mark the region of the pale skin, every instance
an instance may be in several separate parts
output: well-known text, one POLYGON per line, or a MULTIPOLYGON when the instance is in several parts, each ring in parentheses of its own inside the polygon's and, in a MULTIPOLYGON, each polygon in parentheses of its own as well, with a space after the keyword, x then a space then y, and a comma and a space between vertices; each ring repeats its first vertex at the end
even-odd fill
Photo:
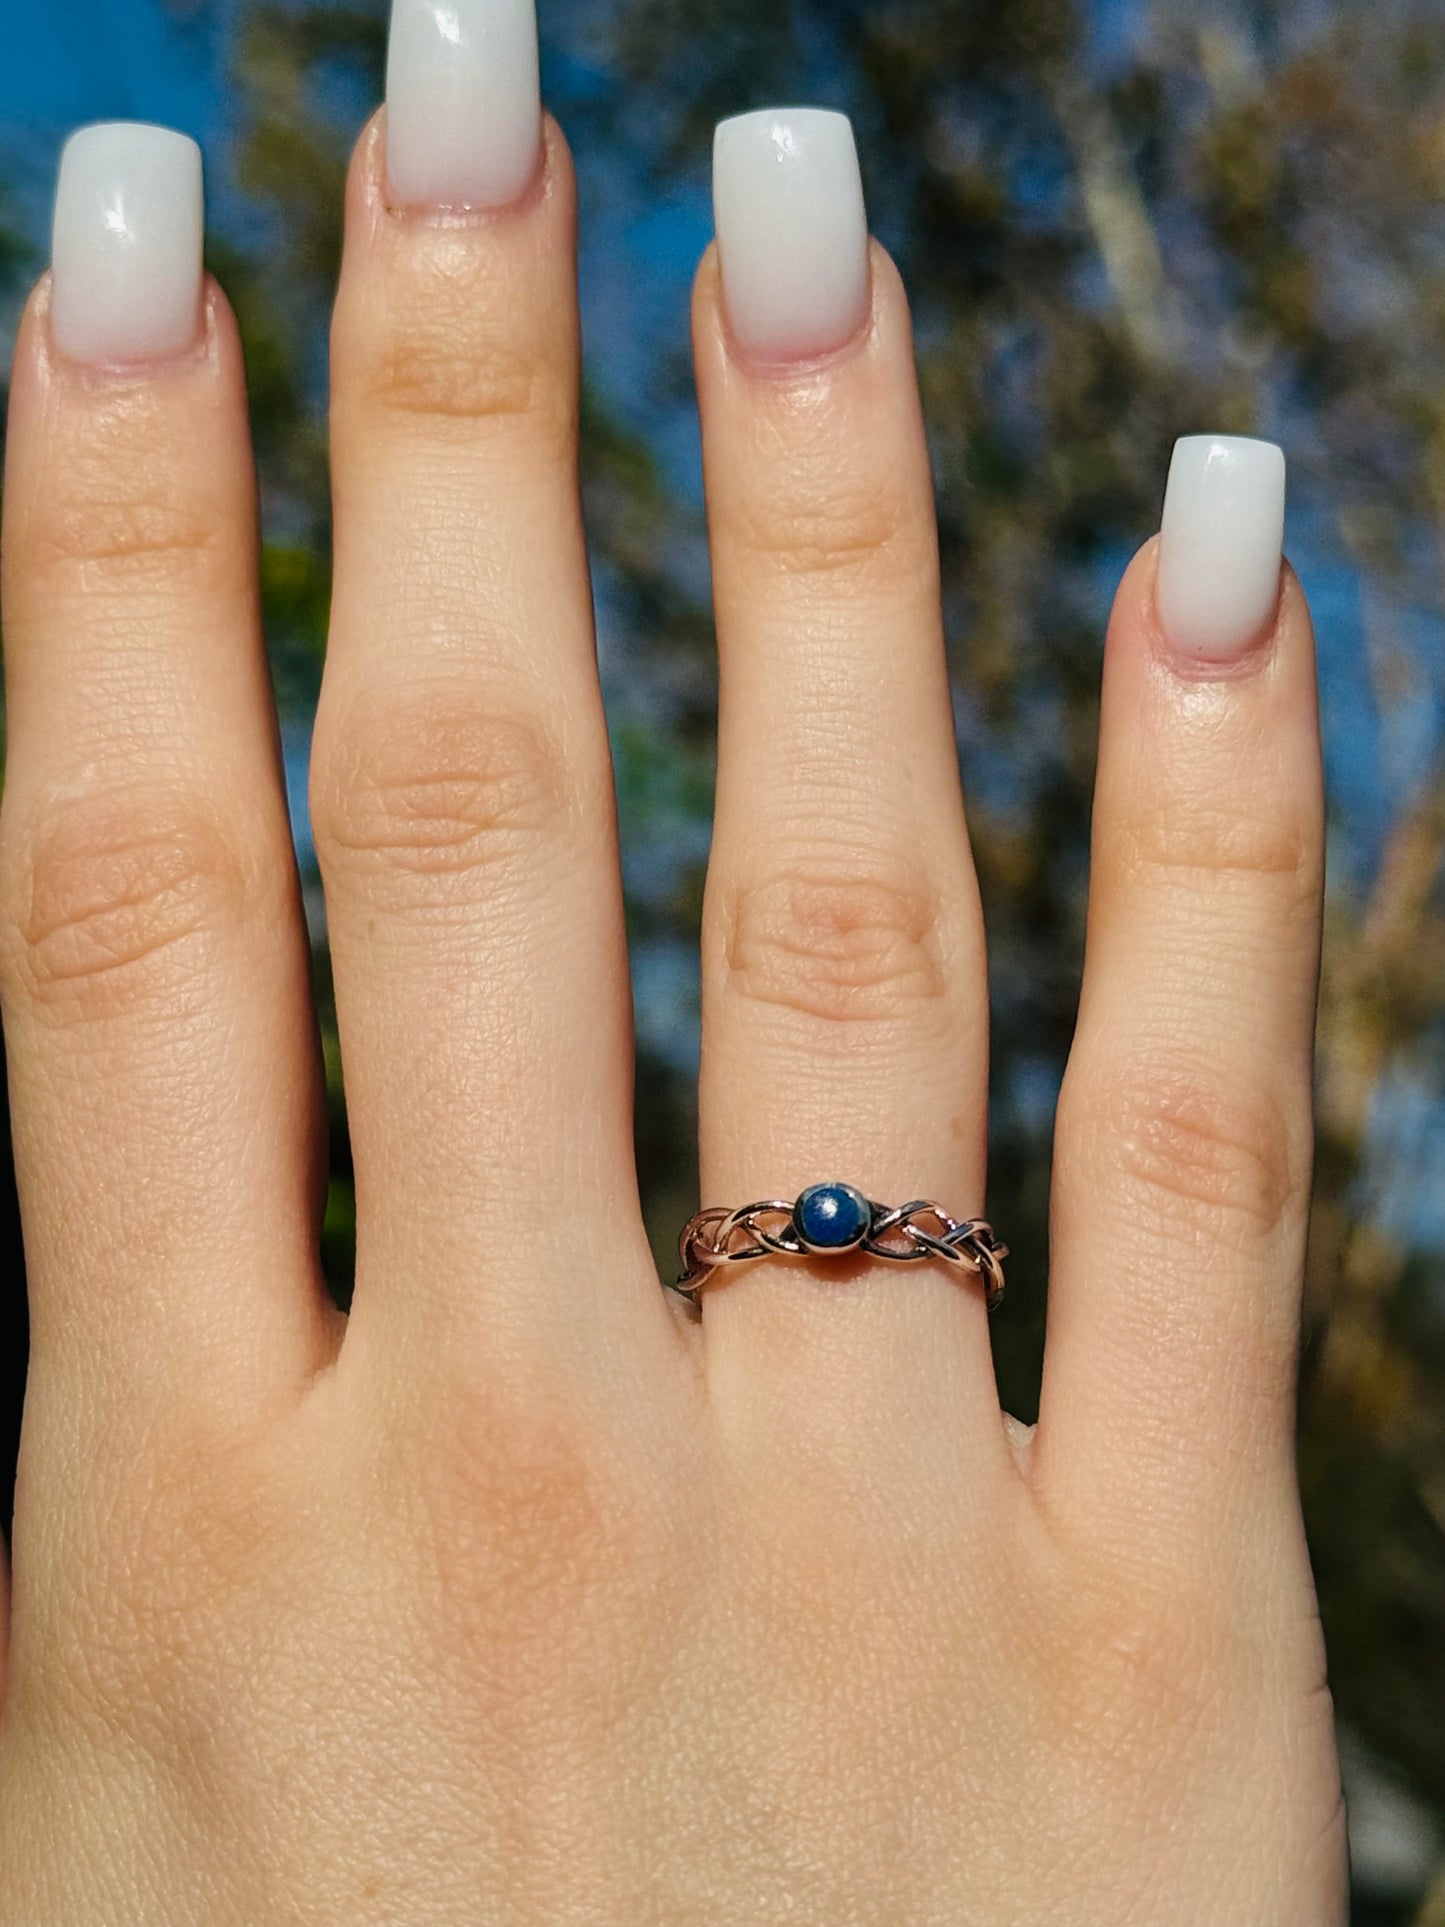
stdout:
MULTIPOLYGON (((304 937, 257 613, 253 484, 236 329, 214 286, 199 348, 142 373, 81 370, 54 351, 42 282, 18 345, 3 510, 9 761, 0 830, 4 1009, 33 1318, 0 1749, 0 1915, 49 1927, 827 1924, 831 1927, 1331 1927, 1345 1918, 1344 1831, 1329 1695, 1293 1468, 1293 1384, 1311 1156, 1310 1072, 1324 857, 1311 625, 1288 570, 1275 623, 1229 674, 1205 678, 1170 659, 1154 611, 1155 544, 1127 573, 1108 635, 1086 984, 1058 1120, 1047 1363, 1037 1429, 1000 1413, 980 1292, 944 1268, 761 1264, 708 1294, 700 1323, 660 1287, 640 1220, 632 1155, 630 1009, 615 826, 576 483, 578 345, 572 169, 553 125, 536 189, 502 213, 439 220, 386 206, 379 120, 357 148, 332 350, 337 594, 312 773, 357 1170, 359 1277, 349 1321, 332 1310, 319 1277, 320 1083, 304 937)), ((694 304, 722 676, 718 820, 704 927, 703 1200, 788 1197, 821 1177, 985 1211, 985 953, 948 704, 929 469, 902 287, 877 249, 871 321, 843 351, 803 368, 752 366, 730 337, 710 256, 694 304)))

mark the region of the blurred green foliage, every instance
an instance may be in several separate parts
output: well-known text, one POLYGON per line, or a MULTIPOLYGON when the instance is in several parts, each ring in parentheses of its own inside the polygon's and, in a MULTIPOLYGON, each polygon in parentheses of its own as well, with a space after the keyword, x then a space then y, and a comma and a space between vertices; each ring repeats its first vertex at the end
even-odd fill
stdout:
MULTIPOLYGON (((1319 575, 1321 617, 1345 607, 1365 646, 1347 663, 1321 621, 1336 812, 1319 1062, 1320 1141, 1301 1411, 1302 1474, 1338 1707, 1375 1755, 1445 1821, 1445 1314, 1439 1216, 1391 1201, 1387 1122, 1412 1096, 1437 1134, 1445 1098, 1445 794, 1441 532, 1445 495, 1445 26, 1439 5, 1390 0, 1158 0, 1149 11, 1051 0, 561 0, 543 10, 551 101, 579 152, 585 212, 623 176, 638 200, 702 196, 714 119, 773 97, 818 99, 849 109, 858 125, 875 226, 897 255, 916 305, 921 377, 933 441, 959 736, 991 939, 995 1052, 991 1213, 1015 1246, 1011 1307, 995 1326, 1001 1386, 1012 1410, 1033 1416, 1042 1341, 1052 1098, 1072 1034, 1082 953, 1102 616, 1127 553, 1154 529, 1171 440, 1201 427, 1272 434, 1290 447, 1301 568, 1319 575)), ((383 75, 383 0, 251 0, 233 49, 241 122, 233 165, 261 225, 211 244, 244 328, 266 509, 265 606, 282 703, 304 715, 319 676, 330 592, 323 367, 347 150, 383 75)), ((586 396, 584 486, 608 659, 624 835, 649 861, 628 872, 637 959, 685 959, 696 936, 710 794, 715 673, 696 493, 679 474, 674 435, 689 381, 679 339, 627 401, 601 383, 586 396)), ((661 1249, 695 1199, 689 1053, 644 1022, 637 1132, 646 1203, 661 1249)), ((333 1182, 325 1229, 328 1271, 344 1300, 354 1240, 354 1202, 324 944, 316 966, 332 1087, 333 1182)), ((636 314, 603 306, 592 331, 625 330, 636 314)), ((1443 1869, 1424 1915, 1445 1921, 1443 1869)))

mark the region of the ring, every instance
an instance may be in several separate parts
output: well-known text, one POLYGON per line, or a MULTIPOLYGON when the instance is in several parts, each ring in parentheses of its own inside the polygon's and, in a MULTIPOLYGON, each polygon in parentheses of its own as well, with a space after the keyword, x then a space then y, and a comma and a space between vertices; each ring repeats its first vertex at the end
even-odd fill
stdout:
POLYGON ((702 1292, 730 1267, 743 1266, 773 1256, 796 1258, 840 1256, 858 1251, 891 1264, 913 1264, 935 1259, 974 1271, 984 1283, 987 1308, 993 1310, 1005 1294, 1003 1261, 1009 1251, 984 1220, 955 1220, 942 1206, 927 1200, 892 1208, 873 1202, 851 1184, 827 1183, 810 1186, 793 1202, 763 1201, 732 1210, 719 1206, 700 1211, 684 1229, 679 1239, 680 1277, 669 1288, 700 1310, 702 1292))

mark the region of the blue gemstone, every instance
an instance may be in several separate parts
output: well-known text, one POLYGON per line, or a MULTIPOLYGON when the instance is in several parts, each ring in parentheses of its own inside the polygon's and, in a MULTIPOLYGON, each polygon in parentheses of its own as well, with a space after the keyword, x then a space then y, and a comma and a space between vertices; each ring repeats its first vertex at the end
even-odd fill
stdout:
POLYGON ((811 1187, 800 1196, 794 1208, 794 1225, 800 1239, 806 1245, 823 1250, 844 1250, 856 1245, 867 1235, 871 1222, 871 1210, 867 1199, 850 1185, 825 1184, 811 1187))

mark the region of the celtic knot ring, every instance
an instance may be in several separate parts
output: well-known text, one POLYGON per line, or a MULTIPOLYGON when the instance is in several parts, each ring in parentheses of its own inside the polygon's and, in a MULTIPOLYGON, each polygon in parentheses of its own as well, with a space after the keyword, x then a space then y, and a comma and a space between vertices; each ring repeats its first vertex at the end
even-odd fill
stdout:
POLYGON ((858 1252, 892 1264, 913 1264, 935 1260, 970 1269, 981 1279, 990 1311, 1001 1301, 1005 1287, 1002 1261, 1009 1253, 984 1220, 956 1220, 936 1202, 916 1201, 894 1209, 874 1202, 851 1185, 832 1183, 811 1186, 794 1201, 761 1201, 732 1210, 718 1206, 701 1211, 686 1226, 679 1239, 680 1277, 670 1288, 699 1310, 703 1291, 734 1268, 775 1256, 790 1258, 829 1257, 858 1252))

